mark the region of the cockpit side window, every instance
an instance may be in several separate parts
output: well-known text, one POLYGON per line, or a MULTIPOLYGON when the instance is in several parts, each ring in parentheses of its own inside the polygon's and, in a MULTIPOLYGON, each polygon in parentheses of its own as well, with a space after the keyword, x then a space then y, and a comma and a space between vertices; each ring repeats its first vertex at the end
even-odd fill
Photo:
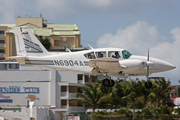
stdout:
POLYGON ((95 53, 97 58, 102 58, 106 57, 106 52, 104 51, 102 52, 97 52, 95 53))
POLYGON ((95 57, 94 52, 90 52, 83 55, 88 59, 95 59, 95 57))
POLYGON ((109 51, 108 53, 108 57, 115 58, 117 59, 121 58, 119 51, 109 51))
POLYGON ((129 52, 125 50, 123 50, 122 53, 124 59, 128 59, 132 54, 129 52))

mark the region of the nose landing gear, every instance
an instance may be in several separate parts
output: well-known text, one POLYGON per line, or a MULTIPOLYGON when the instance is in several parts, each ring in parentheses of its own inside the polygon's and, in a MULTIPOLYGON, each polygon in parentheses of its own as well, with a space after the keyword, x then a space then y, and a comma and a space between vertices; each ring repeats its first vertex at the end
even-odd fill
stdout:
POLYGON ((146 89, 151 89, 152 87, 152 83, 149 81, 148 80, 145 84, 146 89))
POLYGON ((114 80, 106 78, 107 79, 104 79, 102 83, 104 85, 102 86, 109 87, 113 87, 115 83, 114 80))

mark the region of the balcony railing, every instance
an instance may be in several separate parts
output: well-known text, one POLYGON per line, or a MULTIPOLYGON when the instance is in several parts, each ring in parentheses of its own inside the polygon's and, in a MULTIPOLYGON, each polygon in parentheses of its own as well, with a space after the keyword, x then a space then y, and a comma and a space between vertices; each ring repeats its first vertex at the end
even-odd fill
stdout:
POLYGON ((67 92, 61 92, 61 96, 63 97, 67 97, 67 92))
POLYGON ((83 80, 78 80, 79 85, 80 84, 83 84, 83 80))
POLYGON ((6 47, 6 44, 4 44, 0 43, 0 47, 6 47))
MULTIPOLYGON (((76 93, 69 93, 69 96, 68 97, 71 98, 76 98, 76 93)), ((61 97, 67 97, 67 96, 67 92, 61 92, 61 97)))
POLYGON ((76 93, 69 93, 69 97, 71 98, 73 98, 71 97, 76 98, 76 93))
POLYGON ((4 53, 0 53, 0 57, 5 57, 7 55, 4 53))
POLYGON ((4 34, 0 34, 0 38, 2 38, 6 36, 4 34))

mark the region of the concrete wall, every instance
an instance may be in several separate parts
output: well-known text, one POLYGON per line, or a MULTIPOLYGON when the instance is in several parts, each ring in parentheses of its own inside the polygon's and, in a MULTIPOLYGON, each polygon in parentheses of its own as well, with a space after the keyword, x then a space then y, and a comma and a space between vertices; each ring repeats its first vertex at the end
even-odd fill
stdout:
POLYGON ((32 71, 22 71, 16 70, 18 71, 0 71, 0 81, 24 81, 22 82, 29 81, 49 81, 50 79, 50 75, 51 71, 34 71, 36 70, 32 71))
MULTIPOLYGON (((56 77, 57 82, 60 82, 65 81, 71 83, 78 83, 77 76, 78 72, 72 72, 70 71, 66 72, 68 71, 57 70, 56 77)), ((78 73, 81 74, 83 73, 78 73)))

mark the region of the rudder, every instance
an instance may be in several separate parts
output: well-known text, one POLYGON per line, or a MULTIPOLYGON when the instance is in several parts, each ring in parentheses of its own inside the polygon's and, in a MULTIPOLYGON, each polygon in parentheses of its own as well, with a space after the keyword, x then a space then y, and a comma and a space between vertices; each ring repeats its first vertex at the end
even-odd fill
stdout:
POLYGON ((45 48, 37 38, 28 27, 24 26, 20 27, 15 27, 14 30, 15 34, 16 48, 17 52, 17 56, 44 56, 48 54, 48 52, 45 48))

